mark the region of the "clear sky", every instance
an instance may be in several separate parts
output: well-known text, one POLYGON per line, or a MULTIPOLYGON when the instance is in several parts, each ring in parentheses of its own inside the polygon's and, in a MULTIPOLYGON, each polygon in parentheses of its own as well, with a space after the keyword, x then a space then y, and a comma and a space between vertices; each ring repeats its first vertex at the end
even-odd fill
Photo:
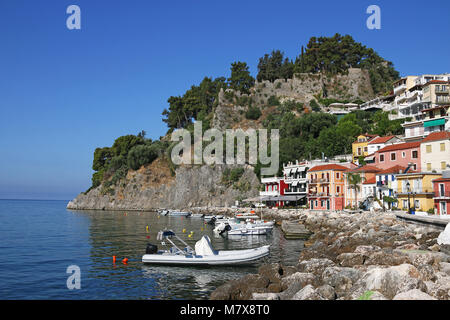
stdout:
POLYGON ((205 77, 229 76, 230 63, 239 60, 249 63, 252 74, 256 76, 258 59, 276 48, 295 58, 311 36, 331 36, 337 33, 353 35, 355 40, 375 49, 383 57, 392 61, 401 75, 450 72, 450 0, 438 0, 431 2, 411 0, 381 1, 350 0, 332 1, 199 0, 162 1, 144 0, 115 1, 85 0, 0 0, 0 198, 70 199, 88 188, 91 182, 93 152, 96 147, 110 146, 117 137, 145 130, 150 138, 158 138, 168 130, 160 116, 170 96, 183 94, 191 85, 197 84, 205 77), (70 30, 66 28, 67 6, 75 4, 81 8, 81 30, 70 30), (371 3, 381 7, 381 30, 368 30, 366 9, 371 3))

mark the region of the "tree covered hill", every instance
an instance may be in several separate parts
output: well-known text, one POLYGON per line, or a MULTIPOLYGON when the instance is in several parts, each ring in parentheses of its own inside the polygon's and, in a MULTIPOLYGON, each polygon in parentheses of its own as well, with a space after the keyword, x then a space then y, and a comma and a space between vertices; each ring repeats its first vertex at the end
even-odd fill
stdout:
MULTIPOLYGON (((194 85, 181 96, 173 96, 168 99, 169 107, 162 112, 163 120, 169 128, 166 136, 156 141, 145 138, 145 132, 119 137, 111 147, 97 148, 94 154, 93 167, 92 188, 102 185, 104 192, 113 192, 114 186, 119 184, 126 176, 129 170, 136 170, 158 158, 165 159, 174 173, 175 168, 170 160, 170 153, 173 145, 167 137, 174 129, 183 128, 193 130, 194 121, 202 121, 204 130, 214 126, 214 117, 223 110, 221 96, 230 106, 241 106, 233 121, 239 126, 240 121, 244 120, 268 129, 280 129, 280 166, 284 162, 319 157, 323 154, 328 157, 351 152, 351 144, 357 135, 368 132, 381 135, 402 133, 401 121, 390 121, 387 114, 380 112, 374 113, 359 111, 349 114, 338 121, 337 117, 323 112, 320 108, 338 100, 328 97, 326 92, 322 92, 309 101, 304 102, 286 99, 282 100, 275 94, 266 97, 262 100, 255 99, 260 85, 267 81, 271 82, 289 79, 302 74, 320 75, 321 79, 347 73, 349 68, 360 68, 368 71, 373 92, 382 93, 389 91, 393 81, 400 76, 391 63, 381 58, 374 50, 354 41, 352 37, 337 34, 332 37, 312 37, 306 47, 294 61, 284 56, 282 52, 277 49, 259 59, 257 81, 251 76, 247 63, 238 61, 231 64, 231 77, 204 78, 199 85, 194 85)), ((260 166, 256 165, 255 172, 259 172, 260 166)), ((364 102, 339 100, 339 102, 364 102)), ((307 77, 305 85, 311 80, 307 77)))

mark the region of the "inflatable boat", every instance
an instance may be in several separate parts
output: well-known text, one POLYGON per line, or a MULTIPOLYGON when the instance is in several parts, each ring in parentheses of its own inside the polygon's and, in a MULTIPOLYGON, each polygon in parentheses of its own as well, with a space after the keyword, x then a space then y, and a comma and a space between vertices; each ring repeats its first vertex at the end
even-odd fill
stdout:
POLYGON ((269 255, 269 245, 253 249, 217 251, 213 249, 209 236, 204 235, 195 245, 195 250, 190 247, 171 230, 166 230, 158 233, 157 239, 162 241, 163 246, 167 240, 172 246, 169 250, 158 250, 157 246, 152 244, 147 245, 146 253, 142 258, 142 262, 146 264, 181 265, 234 265, 250 263, 269 255), (184 245, 184 248, 180 248, 173 242, 174 238, 184 245))

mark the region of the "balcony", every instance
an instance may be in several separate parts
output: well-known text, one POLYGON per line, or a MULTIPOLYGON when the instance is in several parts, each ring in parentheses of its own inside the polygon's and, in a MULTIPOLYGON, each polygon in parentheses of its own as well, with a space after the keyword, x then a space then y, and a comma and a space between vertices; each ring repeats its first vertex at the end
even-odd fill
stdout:
POLYGON ((262 184, 272 184, 270 183, 278 184, 280 179, 277 177, 270 177, 268 178, 262 178, 261 181, 262 184))
POLYGON ((410 196, 417 195, 424 195, 433 194, 433 196, 435 192, 434 192, 433 188, 416 188, 409 191, 405 190, 403 190, 397 193, 399 195, 406 195, 407 197, 408 193, 410 196))
POLYGON ((435 93, 438 94, 449 94, 449 88, 447 87, 444 89, 437 87, 435 87, 435 93))
POLYGON ((450 191, 438 191, 440 192, 435 192, 435 195, 433 199, 438 200, 449 200, 450 198, 450 191))
POLYGON ((260 194, 260 196, 264 196, 262 197, 269 196, 278 196, 279 194, 279 192, 277 191, 261 191, 260 194))

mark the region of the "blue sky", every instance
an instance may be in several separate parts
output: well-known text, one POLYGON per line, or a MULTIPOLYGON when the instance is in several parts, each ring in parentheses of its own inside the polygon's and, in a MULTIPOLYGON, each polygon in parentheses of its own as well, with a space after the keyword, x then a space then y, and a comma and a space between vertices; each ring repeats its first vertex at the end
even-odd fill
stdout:
POLYGON ((229 76, 230 63, 238 60, 247 62, 256 77, 258 58, 274 49, 281 49, 291 58, 295 58, 311 36, 331 36, 337 33, 353 35, 355 40, 375 49, 383 57, 392 61, 401 75, 450 72, 450 34, 450 1, 440 0, 429 3, 421 1, 366 1, 356 0, 334 1, 241 1, 188 0, 176 1, 149 1, 47 0, 43 1, 1 0, 0 8, 0 198, 71 199, 90 186, 92 158, 96 147, 110 146, 117 137, 145 130, 150 138, 158 138, 168 130, 160 117, 170 95, 182 95, 192 84, 197 84, 205 77, 229 76), (372 4, 379 5, 382 13, 381 30, 366 29, 366 8, 372 4), (76 3, 81 9, 81 30, 67 30, 66 25, 66 7, 76 3))

